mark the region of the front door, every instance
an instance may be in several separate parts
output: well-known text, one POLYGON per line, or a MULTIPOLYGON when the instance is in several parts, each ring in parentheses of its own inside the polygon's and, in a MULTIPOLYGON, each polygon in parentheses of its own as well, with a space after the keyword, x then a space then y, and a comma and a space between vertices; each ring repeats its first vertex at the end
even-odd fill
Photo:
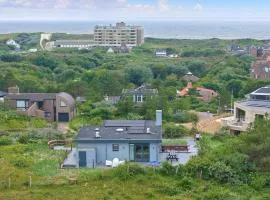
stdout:
POLYGON ((149 144, 135 144, 135 161, 138 162, 149 162, 150 153, 149 144))
POLYGON ((69 120, 69 113, 58 113, 58 121, 61 122, 68 122, 69 120))
POLYGON ((79 167, 86 167, 86 151, 79 151, 79 167))

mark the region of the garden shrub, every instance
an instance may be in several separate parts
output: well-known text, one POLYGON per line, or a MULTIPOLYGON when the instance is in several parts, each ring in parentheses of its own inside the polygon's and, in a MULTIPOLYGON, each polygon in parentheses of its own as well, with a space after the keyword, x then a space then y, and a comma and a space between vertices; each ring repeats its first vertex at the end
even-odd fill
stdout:
POLYGON ((46 128, 47 126, 48 125, 46 121, 38 118, 32 118, 31 121, 31 126, 34 128, 46 128))
POLYGON ((30 140, 30 138, 28 134, 21 134, 18 139, 18 142, 22 144, 28 144, 30 140))
POLYGON ((157 184, 156 187, 158 191, 162 194, 169 196, 174 196, 180 193, 180 188, 172 184, 164 183, 160 183, 162 184, 157 184))
POLYGON ((126 180, 132 177, 139 175, 145 174, 146 172, 144 168, 136 164, 130 163, 126 163, 122 165, 120 165, 116 168, 115 168, 113 172, 115 177, 117 177, 121 180, 126 180))
POLYGON ((173 123, 168 123, 164 125, 165 132, 164 134, 165 138, 178 138, 183 136, 188 135, 188 131, 184 126, 180 125, 176 125, 173 123))
POLYGON ((30 166, 31 162, 30 160, 23 156, 16 156, 18 157, 14 158, 13 162, 12 160, 13 165, 19 168, 25 168, 30 166))
POLYGON ((164 161, 166 162, 163 162, 161 168, 159 168, 159 173, 163 175, 175 175, 176 173, 176 171, 175 166, 174 168, 171 164, 170 165, 168 161, 164 161))
POLYGON ((1 137, 0 138, 0 146, 9 145, 11 145, 13 141, 11 140, 13 139, 7 136, 3 136, 1 137))
POLYGON ((194 180, 190 177, 185 177, 187 176, 183 177, 177 185, 178 186, 180 187, 184 190, 191 190, 193 186, 194 185, 192 180, 194 180))

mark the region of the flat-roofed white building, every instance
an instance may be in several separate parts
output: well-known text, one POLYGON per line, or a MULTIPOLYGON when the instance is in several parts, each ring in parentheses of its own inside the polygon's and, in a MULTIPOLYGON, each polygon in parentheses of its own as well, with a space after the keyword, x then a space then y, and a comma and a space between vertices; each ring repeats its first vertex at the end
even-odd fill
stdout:
POLYGON ((94 46, 94 44, 93 40, 57 40, 53 42, 53 47, 56 48, 82 48, 80 49, 86 48, 90 48, 94 46))
POLYGON ((116 25, 115 26, 111 25, 107 26, 103 26, 99 25, 95 26, 94 33, 94 41, 97 47, 98 46, 107 46, 105 47, 112 46, 116 46, 114 47, 120 46, 124 44, 129 47, 134 47, 138 45, 140 45, 144 43, 144 28, 140 26, 133 26, 127 25, 123 22, 119 22, 121 23, 116 23, 116 25))
POLYGON ((234 107, 234 116, 229 120, 224 120, 225 124, 229 127, 232 133, 237 134, 247 131, 251 126, 254 121, 258 118, 263 118, 268 114, 270 114, 270 86, 266 86, 258 89, 250 94, 249 94, 247 99, 243 100, 244 101, 235 102, 234 107))

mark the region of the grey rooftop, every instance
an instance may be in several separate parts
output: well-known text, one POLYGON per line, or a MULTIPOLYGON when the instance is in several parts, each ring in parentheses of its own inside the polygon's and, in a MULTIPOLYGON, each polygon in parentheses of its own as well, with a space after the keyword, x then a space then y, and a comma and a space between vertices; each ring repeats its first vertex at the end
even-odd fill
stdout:
POLYGON ((101 127, 90 126, 86 126, 81 128, 78 136, 76 137, 75 141, 90 141, 95 142, 110 141, 136 141, 147 140, 161 142, 162 136, 162 130, 161 126, 156 126, 155 121, 143 120, 106 120, 101 127), (97 136, 97 131, 99 136, 100 137, 95 137, 97 136))

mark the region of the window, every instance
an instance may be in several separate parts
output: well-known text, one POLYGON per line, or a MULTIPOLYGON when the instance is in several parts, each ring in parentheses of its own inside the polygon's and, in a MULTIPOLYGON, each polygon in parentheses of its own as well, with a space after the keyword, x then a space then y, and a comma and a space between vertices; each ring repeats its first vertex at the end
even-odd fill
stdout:
POLYGON ((143 95, 137 95, 137 102, 143 102, 143 95))
POLYGON ((22 100, 17 100, 16 104, 16 108, 18 109, 25 110, 28 108, 28 101, 22 100))
POLYGON ((112 146, 112 150, 115 151, 119 151, 119 144, 113 144, 112 146))
POLYGON ((63 101, 61 99, 60 103, 60 107, 67 107, 67 104, 63 101))
POLYGON ((51 113, 49 112, 45 112, 45 116, 46 118, 50 118, 51 117, 51 113))

